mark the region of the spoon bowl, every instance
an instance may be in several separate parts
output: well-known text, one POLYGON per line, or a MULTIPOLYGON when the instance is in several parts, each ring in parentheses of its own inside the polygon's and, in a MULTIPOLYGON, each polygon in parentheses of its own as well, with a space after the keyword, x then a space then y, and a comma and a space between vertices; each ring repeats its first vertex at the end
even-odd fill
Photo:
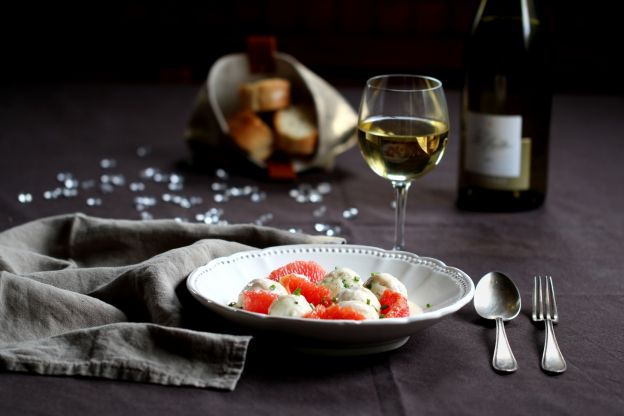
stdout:
POLYGON ((489 272, 482 277, 476 286, 474 300, 474 306, 477 313, 482 317, 486 319, 491 319, 496 321, 496 341, 492 363, 495 370, 506 372, 511 372, 516 371, 518 367, 517 362, 510 347, 505 331, 503 322, 513 319, 519 314, 521 307, 521 297, 518 289, 510 278, 502 273, 498 272, 489 272))

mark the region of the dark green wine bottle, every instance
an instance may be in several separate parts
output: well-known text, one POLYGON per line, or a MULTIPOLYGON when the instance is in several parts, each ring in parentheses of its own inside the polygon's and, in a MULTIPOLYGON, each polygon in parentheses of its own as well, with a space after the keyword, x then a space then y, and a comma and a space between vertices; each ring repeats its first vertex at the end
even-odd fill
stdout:
POLYGON ((457 205, 461 209, 480 211, 521 211, 539 207, 545 200, 547 185, 549 131, 550 125, 551 92, 544 34, 532 0, 482 0, 467 44, 465 58, 466 77, 462 97, 462 107, 458 193, 457 205))

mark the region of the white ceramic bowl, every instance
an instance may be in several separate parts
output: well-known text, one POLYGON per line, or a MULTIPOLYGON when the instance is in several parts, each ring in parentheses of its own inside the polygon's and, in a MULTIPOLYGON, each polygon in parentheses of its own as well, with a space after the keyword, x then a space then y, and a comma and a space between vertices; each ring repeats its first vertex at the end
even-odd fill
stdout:
POLYGON ((243 252, 213 260, 192 272, 187 279, 187 287, 194 297, 211 310, 231 321, 249 328, 255 333, 259 332, 273 334, 301 349, 319 353, 342 354, 363 354, 385 351, 397 348, 406 343, 410 336, 458 310, 472 300, 474 292, 474 284, 468 275, 459 269, 447 266, 441 261, 405 252, 384 250, 379 248, 355 245, 321 245, 290 245, 243 252), (245 311, 229 306, 230 302, 236 301, 239 293, 249 280, 261 277, 267 277, 271 271, 295 260, 314 260, 330 272, 336 267, 349 267, 366 279, 372 272, 387 272, 401 280, 407 288, 409 300, 422 307, 425 313, 410 317, 362 321, 340 320, 318 320, 269 316, 245 311))

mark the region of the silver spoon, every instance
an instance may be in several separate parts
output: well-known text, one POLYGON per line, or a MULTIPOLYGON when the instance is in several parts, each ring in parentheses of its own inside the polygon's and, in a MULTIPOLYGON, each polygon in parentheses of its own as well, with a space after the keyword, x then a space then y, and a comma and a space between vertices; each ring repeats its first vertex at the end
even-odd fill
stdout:
POLYGON ((517 370, 518 365, 510 347, 505 331, 503 321, 507 321, 514 318, 519 314, 521 307, 521 299, 519 291, 510 278, 499 272, 490 272, 483 276, 478 283, 475 290, 474 301, 474 306, 477 313, 483 318, 496 320, 496 342, 492 361, 492 365, 496 370, 506 372, 513 372, 517 370))

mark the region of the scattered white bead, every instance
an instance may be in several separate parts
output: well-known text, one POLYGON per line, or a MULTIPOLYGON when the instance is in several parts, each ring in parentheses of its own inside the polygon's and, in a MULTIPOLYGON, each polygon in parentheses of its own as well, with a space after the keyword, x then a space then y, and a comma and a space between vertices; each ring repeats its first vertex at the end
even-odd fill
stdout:
POLYGON ((18 195, 18 201, 23 204, 27 204, 32 202, 33 200, 32 194, 28 193, 21 193, 19 194, 18 195))

